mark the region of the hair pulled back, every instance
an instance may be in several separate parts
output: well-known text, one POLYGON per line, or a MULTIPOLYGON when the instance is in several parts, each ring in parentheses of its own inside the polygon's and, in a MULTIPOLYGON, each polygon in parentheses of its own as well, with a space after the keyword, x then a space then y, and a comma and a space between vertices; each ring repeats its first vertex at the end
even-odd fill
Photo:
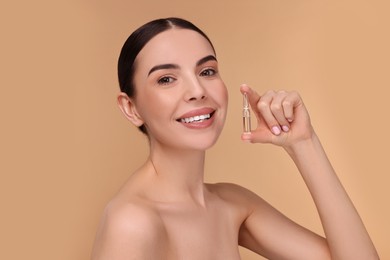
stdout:
MULTIPOLYGON (((158 34, 173 28, 189 29, 197 32, 203 36, 208 41, 215 52, 214 48, 210 40, 205 33, 189 21, 179 18, 172 17, 170 18, 156 19, 145 24, 133 32, 128 38, 122 47, 118 61, 118 75, 120 90, 128 95, 130 98, 136 95, 135 87, 133 78, 135 73, 136 67, 135 61, 138 54, 149 41, 158 34)), ((138 128, 144 133, 147 134, 145 126, 143 125, 138 128)))

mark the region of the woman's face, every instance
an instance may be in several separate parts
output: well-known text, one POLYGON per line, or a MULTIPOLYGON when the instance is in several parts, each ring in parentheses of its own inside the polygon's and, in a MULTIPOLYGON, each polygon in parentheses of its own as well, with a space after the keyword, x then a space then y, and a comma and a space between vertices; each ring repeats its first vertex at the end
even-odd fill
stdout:
POLYGON ((155 142, 168 146, 203 150, 208 148, 215 143, 223 127, 226 114, 228 97, 226 88, 218 72, 218 64, 213 49, 207 40, 197 32, 186 29, 171 29, 157 35, 148 42, 138 55, 135 62, 136 70, 134 76, 134 81, 136 89, 136 96, 134 101, 136 109, 146 125, 151 143, 155 142))

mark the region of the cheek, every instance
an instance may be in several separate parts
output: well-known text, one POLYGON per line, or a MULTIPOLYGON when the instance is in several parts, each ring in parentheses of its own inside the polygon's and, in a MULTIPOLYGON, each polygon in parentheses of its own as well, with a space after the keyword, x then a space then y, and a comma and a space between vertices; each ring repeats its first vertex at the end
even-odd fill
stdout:
POLYGON ((226 108, 228 103, 228 92, 226 87, 224 83, 221 81, 218 88, 215 88, 214 95, 214 96, 216 100, 221 106, 226 108))
POLYGON ((138 101, 139 113, 146 123, 154 121, 158 121, 158 120, 163 118, 170 117, 173 109, 174 102, 173 95, 168 95, 168 93, 156 93, 156 91, 146 91, 139 95, 138 101))

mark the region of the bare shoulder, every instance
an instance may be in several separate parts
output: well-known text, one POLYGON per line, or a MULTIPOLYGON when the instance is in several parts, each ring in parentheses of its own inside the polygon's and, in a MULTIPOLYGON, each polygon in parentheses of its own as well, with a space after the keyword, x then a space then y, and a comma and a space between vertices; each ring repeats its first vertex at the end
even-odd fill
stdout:
POLYGON ((135 199, 128 201, 124 201, 113 199, 106 207, 103 214, 94 247, 92 258, 93 260, 106 259, 153 259, 161 254, 164 245, 161 243, 166 235, 164 226, 158 212, 152 207, 141 201, 135 199))
POLYGON ((133 201, 123 202, 111 201, 107 206, 104 212, 103 217, 104 222, 108 224, 108 228, 109 226, 113 229, 119 228, 122 232, 129 232, 136 233, 140 232, 158 230, 157 228, 162 224, 159 216, 157 212, 153 208, 145 203, 134 200, 133 201))
POLYGON ((208 189, 226 203, 233 209, 239 211, 243 222, 255 209, 263 208, 267 211, 269 204, 254 192, 246 188, 236 184, 232 183, 218 183, 214 184, 208 184, 208 189))
POLYGON ((263 201, 257 194, 244 187, 241 186, 233 183, 218 183, 214 184, 209 184, 208 186, 211 191, 217 194, 223 199, 233 202, 241 203, 241 204, 249 206, 253 203, 258 203, 259 201, 263 201))
POLYGON ((207 185, 216 191, 232 193, 244 193, 249 192, 251 191, 246 188, 244 188, 244 187, 234 183, 223 182, 219 182, 221 183, 209 184, 207 185))

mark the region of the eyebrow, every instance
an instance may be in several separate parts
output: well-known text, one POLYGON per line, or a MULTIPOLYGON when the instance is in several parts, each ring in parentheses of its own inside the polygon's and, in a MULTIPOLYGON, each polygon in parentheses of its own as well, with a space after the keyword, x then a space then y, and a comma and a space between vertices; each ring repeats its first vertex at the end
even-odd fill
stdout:
POLYGON ((216 57, 212 55, 209 55, 199 60, 196 64, 196 66, 199 66, 211 60, 217 61, 216 57))
MULTIPOLYGON (((179 69, 180 67, 179 65, 175 64, 160 64, 162 65, 157 65, 151 68, 151 69, 148 74, 148 76, 155 71, 159 70, 168 69, 179 69)), ((199 66, 211 60, 217 61, 216 57, 212 55, 209 55, 205 57, 200 59, 201 60, 197 61, 196 66, 199 66)))
POLYGON ((162 65, 157 65, 155 66, 149 71, 148 76, 155 71, 159 70, 168 69, 179 69, 179 66, 175 64, 160 64, 162 65))

